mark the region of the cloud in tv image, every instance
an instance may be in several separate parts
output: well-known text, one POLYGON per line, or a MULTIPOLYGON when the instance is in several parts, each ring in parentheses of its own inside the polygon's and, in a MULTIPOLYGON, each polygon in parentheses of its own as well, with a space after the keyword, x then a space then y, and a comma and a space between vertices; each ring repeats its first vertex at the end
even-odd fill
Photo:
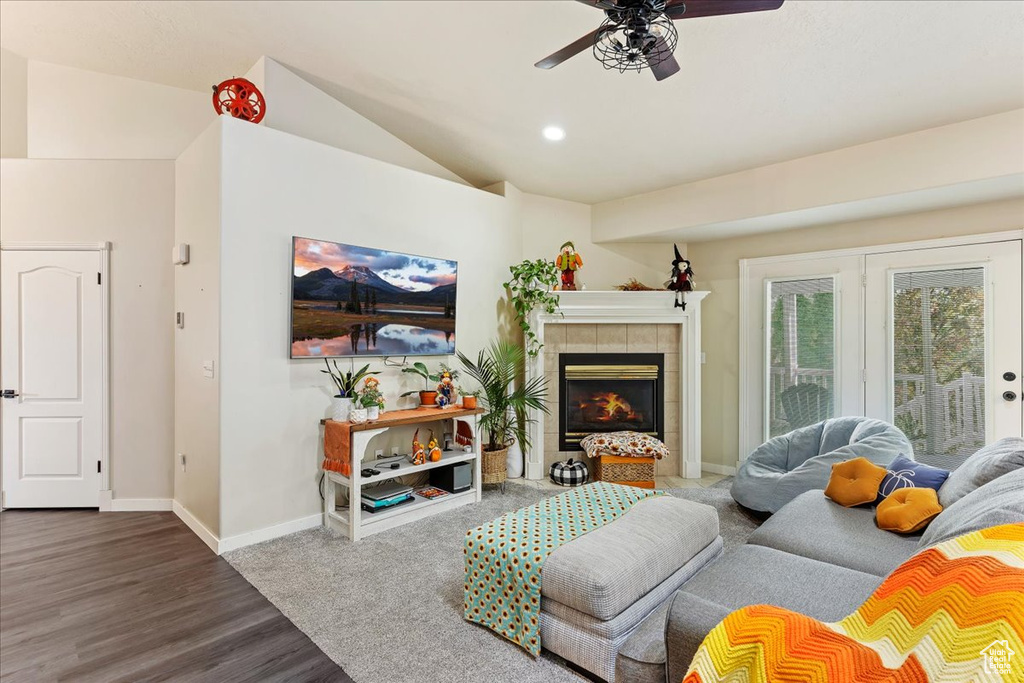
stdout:
POLYGON ((452 261, 297 237, 293 239, 292 357, 304 357, 454 354, 457 263, 452 261))

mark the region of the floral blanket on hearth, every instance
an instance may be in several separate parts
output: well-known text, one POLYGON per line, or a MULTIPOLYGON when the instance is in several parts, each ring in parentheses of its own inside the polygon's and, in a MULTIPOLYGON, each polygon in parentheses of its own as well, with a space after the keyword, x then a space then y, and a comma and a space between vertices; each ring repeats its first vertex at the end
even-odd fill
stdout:
POLYGON ((828 624, 781 608, 765 605, 750 606, 731 613, 706 636, 684 679, 684 683, 708 683, 726 681, 774 681, 903 683, 1024 682, 1024 524, 1007 524, 969 533, 918 552, 894 571, 859 609, 839 622, 828 624))
POLYGON ((546 558, 558 547, 619 518, 642 500, 663 494, 657 491, 604 482, 596 482, 552 497, 533 505, 517 510, 467 532, 464 547, 465 560, 464 619, 484 625, 537 656, 541 649, 540 629, 541 571, 546 558))

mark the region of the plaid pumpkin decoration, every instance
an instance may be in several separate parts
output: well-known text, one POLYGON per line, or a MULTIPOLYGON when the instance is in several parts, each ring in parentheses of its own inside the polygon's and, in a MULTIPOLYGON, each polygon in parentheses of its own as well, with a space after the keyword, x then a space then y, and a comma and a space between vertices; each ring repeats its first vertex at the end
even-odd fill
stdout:
POLYGON ((562 486, 574 487, 586 484, 589 478, 589 472, 585 463, 570 458, 568 461, 559 461, 552 464, 550 468, 550 478, 552 482, 562 486))

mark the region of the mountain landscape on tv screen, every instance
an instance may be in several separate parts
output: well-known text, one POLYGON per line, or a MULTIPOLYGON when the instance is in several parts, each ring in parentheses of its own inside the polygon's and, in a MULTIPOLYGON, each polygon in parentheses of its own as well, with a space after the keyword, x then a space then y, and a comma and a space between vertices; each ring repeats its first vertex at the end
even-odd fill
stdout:
POLYGON ((315 240, 294 238, 292 316, 292 357, 448 354, 454 353, 457 264, 451 261, 315 240))

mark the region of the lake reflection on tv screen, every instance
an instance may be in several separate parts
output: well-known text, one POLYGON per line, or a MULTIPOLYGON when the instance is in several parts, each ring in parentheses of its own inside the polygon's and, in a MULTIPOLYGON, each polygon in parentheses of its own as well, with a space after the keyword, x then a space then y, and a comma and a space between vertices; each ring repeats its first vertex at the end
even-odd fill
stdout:
POLYGON ((415 326, 398 324, 355 326, 345 335, 328 339, 315 338, 306 340, 295 340, 292 345, 292 357, 348 356, 353 355, 424 355, 433 354, 442 355, 454 353, 455 343, 455 333, 415 326))

